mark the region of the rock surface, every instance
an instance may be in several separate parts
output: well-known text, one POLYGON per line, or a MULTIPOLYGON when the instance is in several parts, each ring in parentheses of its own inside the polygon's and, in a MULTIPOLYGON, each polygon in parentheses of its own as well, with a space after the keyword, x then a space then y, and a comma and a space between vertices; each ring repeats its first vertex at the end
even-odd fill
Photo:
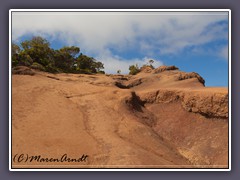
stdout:
POLYGON ((73 167, 82 168, 147 168, 228 168, 228 88, 205 87, 203 78, 196 73, 184 73, 174 66, 163 66, 155 69, 146 69, 134 76, 128 75, 110 75, 50 74, 25 68, 13 72, 12 83, 12 158, 17 154, 40 155, 47 158, 57 158, 65 154, 72 158, 76 158, 85 154, 89 155, 85 162, 41 162, 35 161, 13 162, 13 167, 19 168, 34 167, 42 167, 47 168, 58 167, 69 168, 73 167), (31 72, 31 76, 23 75, 26 70, 31 72))

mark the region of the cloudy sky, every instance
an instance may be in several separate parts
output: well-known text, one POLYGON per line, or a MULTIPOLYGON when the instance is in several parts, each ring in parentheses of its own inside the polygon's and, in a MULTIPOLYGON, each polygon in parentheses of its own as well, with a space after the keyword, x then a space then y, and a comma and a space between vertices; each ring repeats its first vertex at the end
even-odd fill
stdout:
POLYGON ((155 61, 153 65, 157 67, 161 65, 176 65, 183 71, 190 72, 194 71, 200 74, 206 81, 207 86, 228 86, 228 12, 12 12, 12 40, 16 43, 20 43, 22 40, 29 39, 33 36, 39 35, 47 39, 53 48, 58 49, 66 45, 72 46, 72 45, 80 47, 81 52, 98 60, 104 63, 105 72, 110 73, 116 73, 118 69, 123 73, 128 73, 129 65, 136 64, 140 66, 146 63, 150 58, 155 61))

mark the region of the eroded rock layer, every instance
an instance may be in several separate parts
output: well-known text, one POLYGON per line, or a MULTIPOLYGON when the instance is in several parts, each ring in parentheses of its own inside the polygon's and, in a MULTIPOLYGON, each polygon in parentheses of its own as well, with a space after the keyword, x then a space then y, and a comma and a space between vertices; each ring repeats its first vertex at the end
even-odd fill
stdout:
POLYGON ((80 162, 69 162, 29 161, 13 162, 13 167, 22 168, 29 167, 33 168, 38 167, 50 168, 55 167, 68 168, 72 167, 83 168, 109 168, 143 168, 224 168, 228 167, 228 88, 204 87, 205 80, 195 72, 183 72, 174 66, 163 66, 155 69, 146 68, 136 75, 110 75, 50 74, 23 67, 18 68, 13 70, 12 83, 12 155, 13 159, 16 154, 40 155, 44 158, 58 158, 65 154, 72 158, 88 155, 86 161, 80 162))

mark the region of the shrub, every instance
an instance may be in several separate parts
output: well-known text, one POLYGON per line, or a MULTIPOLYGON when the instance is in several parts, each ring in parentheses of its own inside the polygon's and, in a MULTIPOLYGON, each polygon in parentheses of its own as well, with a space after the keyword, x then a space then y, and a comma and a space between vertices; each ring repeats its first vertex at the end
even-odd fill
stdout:
POLYGON ((130 70, 129 74, 131 75, 135 75, 140 72, 140 70, 137 64, 135 65, 133 65, 129 66, 129 70, 130 70))
POLYGON ((99 70, 101 71, 96 72, 99 74, 105 74, 105 71, 99 70))
POLYGON ((61 73, 64 71, 62 70, 61 69, 56 67, 49 64, 49 65, 46 66, 46 71, 52 73, 61 73))
POLYGON ((34 69, 42 71, 46 71, 46 68, 40 64, 36 62, 34 62, 30 67, 34 69))
POLYGON ((16 66, 18 67, 14 67, 12 71, 13 74, 28 75, 34 76, 32 75, 36 74, 29 68, 25 66, 16 66))
POLYGON ((18 65, 25 66, 29 66, 33 63, 33 59, 27 54, 23 52, 22 51, 19 55, 19 60, 18 65))

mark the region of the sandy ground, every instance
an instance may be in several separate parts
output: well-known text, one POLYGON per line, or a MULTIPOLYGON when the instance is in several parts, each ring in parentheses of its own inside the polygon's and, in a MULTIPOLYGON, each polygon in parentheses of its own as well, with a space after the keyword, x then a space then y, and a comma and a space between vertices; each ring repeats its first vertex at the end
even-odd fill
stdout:
POLYGON ((12 160, 13 168, 122 168, 224 168, 228 167, 228 88, 206 87, 195 78, 191 78, 179 81, 176 77, 180 71, 167 71, 156 74, 150 73, 140 73, 135 76, 107 75, 53 74, 38 72, 34 75, 12 75, 12 160), (57 162, 64 154, 70 159, 78 159, 87 154, 87 157, 79 162, 69 162, 65 161, 57 162), (31 156, 42 156, 37 160, 31 156))

